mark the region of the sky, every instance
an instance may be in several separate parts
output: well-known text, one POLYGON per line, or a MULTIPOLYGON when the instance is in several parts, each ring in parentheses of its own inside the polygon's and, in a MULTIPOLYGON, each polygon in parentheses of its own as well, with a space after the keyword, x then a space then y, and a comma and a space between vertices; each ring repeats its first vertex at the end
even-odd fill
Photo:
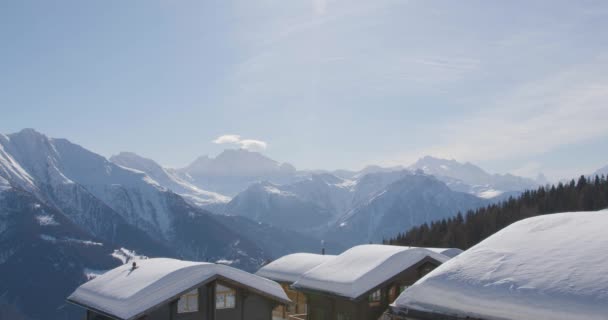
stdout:
POLYGON ((32 127, 50 136, 66 138, 107 157, 122 151, 132 151, 170 167, 183 167, 202 154, 215 155, 229 146, 261 151, 275 160, 289 162, 302 169, 359 169, 368 164, 409 165, 424 154, 476 163, 488 171, 535 177, 540 171, 552 179, 578 176, 608 164, 608 1, 440 1, 374 0, 142 1, 49 1, 7 0, 0 3, 0 132, 9 133, 32 127))

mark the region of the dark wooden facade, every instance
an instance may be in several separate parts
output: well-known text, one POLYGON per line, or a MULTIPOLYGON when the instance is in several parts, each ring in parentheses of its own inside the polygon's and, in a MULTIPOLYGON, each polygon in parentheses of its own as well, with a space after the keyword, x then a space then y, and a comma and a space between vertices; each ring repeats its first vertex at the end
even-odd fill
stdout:
POLYGON ((405 288, 413 284, 422 277, 442 263, 428 257, 416 264, 404 270, 395 276, 382 283, 360 296, 353 299, 335 295, 324 292, 308 290, 301 290, 306 296, 308 304, 307 320, 376 320, 387 310, 390 303, 392 303, 405 288))
POLYGON ((273 320, 286 319, 305 319, 308 311, 307 299, 305 294, 301 292, 295 290, 290 287, 292 283, 284 282, 279 282, 279 283, 288 296, 292 303, 288 305, 278 305, 273 311, 273 320))
MULTIPOLYGON (((216 280, 202 285, 196 289, 198 293, 198 311, 181 313, 178 312, 178 305, 179 297, 166 301, 136 320, 272 320, 272 311, 279 303, 228 280, 216 280), (216 304, 216 291, 217 285, 228 288, 233 289, 235 298, 234 307, 222 308, 218 308, 216 304)), ((98 313, 93 310, 88 310, 86 320, 109 320, 116 319, 109 316, 98 313)))

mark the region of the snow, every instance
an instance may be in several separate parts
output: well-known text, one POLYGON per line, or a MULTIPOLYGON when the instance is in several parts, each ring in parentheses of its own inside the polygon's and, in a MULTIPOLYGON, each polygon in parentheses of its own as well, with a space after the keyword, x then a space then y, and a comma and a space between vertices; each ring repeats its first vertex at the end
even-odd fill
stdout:
POLYGON ((7 180, 1 176, 0 177, 0 191, 4 191, 12 188, 11 187, 11 186, 8 180, 7 180))
POLYGON ((374 288, 380 284, 417 263, 426 257, 430 257, 442 263, 450 259, 445 256, 424 248, 392 246, 386 245, 360 245, 352 248, 305 273, 293 286, 296 288, 309 289, 326 292, 354 299, 374 288))
POLYGON ((269 185, 264 186, 264 188, 265 191, 271 194, 275 194, 285 196, 295 196, 292 193, 279 190, 277 187, 269 185))
POLYGON ((481 198, 488 199, 490 199, 498 196, 504 193, 503 191, 492 189, 487 189, 489 190, 485 190, 476 194, 475 195, 481 198))
POLYGON ((608 264, 608 234, 605 229, 608 224, 608 211, 593 212, 573 212, 547 215, 526 219, 509 226, 439 267, 408 289, 395 301, 394 308, 413 309, 463 317, 477 317, 490 320, 497 319, 529 320, 542 319, 562 320, 581 319, 593 320, 608 319, 608 264))
POLYGON ((43 241, 53 242, 53 243, 57 241, 57 238, 49 235, 43 234, 41 234, 39 235, 40 239, 45 240, 43 241))
POLYGON ((103 246, 103 243, 91 241, 92 240, 84 240, 72 238, 65 238, 63 241, 74 243, 86 246, 103 246))
POLYGON ((425 248, 427 249, 437 253, 441 254, 450 258, 454 258, 455 257, 463 252, 463 250, 456 248, 425 248))
MULTIPOLYGON (((17 182, 20 186, 30 190, 34 189, 34 180, 20 165, 10 154, 6 152, 1 139, 0 140, 0 172, 4 177, 0 178, 0 188, 4 189, 8 186, 11 187, 7 180, 13 180, 17 182)), ((7 139, 6 142, 10 141, 10 139, 7 139)))
POLYGON ((137 262, 138 266, 134 271, 130 264, 123 265, 107 272, 84 284, 68 297, 68 301, 104 312, 120 319, 133 319, 150 309, 168 300, 176 297, 218 277, 222 277, 256 290, 275 300, 285 303, 291 302, 279 284, 273 281, 236 269, 227 266, 201 262, 194 262, 163 258, 155 258, 137 262))
POLYGON ((303 274, 317 266, 334 258, 334 255, 325 255, 306 253, 296 253, 284 256, 276 260, 261 268, 256 274, 257 275, 273 280, 277 281, 293 283, 297 281, 303 274))
POLYGON ((236 262, 234 261, 236 260, 221 259, 216 261, 217 264, 230 265, 236 262))
POLYGON ((55 220, 53 215, 44 214, 42 215, 36 215, 35 217, 39 224, 39 225, 44 226, 57 226, 60 224, 55 220))
POLYGON ((83 274, 84 274, 88 281, 93 279, 107 272, 107 270, 100 270, 96 269, 84 268, 83 270, 83 274))
POLYGON ((124 264, 130 261, 135 260, 143 260, 148 258, 145 256, 137 255, 136 252, 125 248, 119 248, 121 249, 114 250, 112 254, 111 255, 112 257, 119 260, 124 264))

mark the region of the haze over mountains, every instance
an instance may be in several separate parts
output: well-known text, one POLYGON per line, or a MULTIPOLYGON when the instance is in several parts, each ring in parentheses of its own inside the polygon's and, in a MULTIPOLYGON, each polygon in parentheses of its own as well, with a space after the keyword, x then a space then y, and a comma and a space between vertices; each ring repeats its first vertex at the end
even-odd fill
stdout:
POLYGON ((16 133, 0 136, 0 282, 8 284, 0 300, 0 316, 18 319, 60 319, 74 317, 74 309, 64 304, 63 297, 93 274, 109 269, 136 255, 176 257, 202 261, 220 261, 247 270, 254 270, 266 260, 295 251, 317 252, 325 239, 328 252, 337 253, 354 244, 380 241, 423 223, 453 216, 459 211, 476 208, 537 185, 539 181, 508 175, 489 174, 473 164, 427 157, 422 158, 412 166, 387 168, 371 166, 359 171, 299 171, 291 165, 273 160, 259 153, 240 149, 224 151, 215 158, 201 157, 185 168, 169 169, 136 154, 124 152, 107 159, 67 140, 51 138, 30 128, 16 133), (40 286, 52 280, 52 290, 40 286), (29 303, 40 299, 45 301, 36 307, 29 303), (17 283, 16 278, 32 280, 17 283))
MULTIPOLYGON (((0 136, 0 248, 0 282, 9 284, 0 301, 0 315, 38 319, 42 318, 61 319, 75 317, 74 308, 65 305, 64 297, 79 284, 85 281, 92 270, 101 272, 125 262, 122 252, 134 252, 150 256, 164 256, 203 261, 222 261, 247 270, 254 270, 266 259, 295 250, 302 251, 317 250, 317 241, 301 235, 291 235, 275 228, 238 217, 233 218, 216 216, 190 203, 143 172, 118 165, 67 140, 50 138, 30 128, 17 133, 0 136), (253 240, 256 233, 272 234, 275 242, 253 240), (45 300, 40 306, 30 306, 28 301, 45 300), (31 273, 50 278, 36 282, 31 273), (45 288, 40 285, 49 283, 55 285, 45 288), (14 279, 22 279, 17 286, 14 279)), ((160 180, 166 182, 178 183, 173 180, 160 180)), ((162 171, 156 177, 162 177, 162 171)))

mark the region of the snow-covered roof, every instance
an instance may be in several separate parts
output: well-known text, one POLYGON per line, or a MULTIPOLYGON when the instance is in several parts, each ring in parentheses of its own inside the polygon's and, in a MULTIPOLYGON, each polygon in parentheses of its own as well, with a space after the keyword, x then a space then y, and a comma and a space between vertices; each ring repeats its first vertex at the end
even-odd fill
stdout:
POLYGON ((458 248, 425 248, 437 253, 442 254, 450 258, 453 258, 463 252, 464 251, 458 248))
POLYGON ((163 258, 150 259, 137 261, 138 266, 134 271, 129 263, 109 271, 82 285, 68 297, 68 301, 126 320, 134 318, 157 306, 186 292, 218 277, 230 280, 257 291, 271 299, 286 303, 291 301, 278 283, 228 266, 209 263, 185 261, 163 258))
POLYGON ((486 319, 511 319, 524 320, 543 319, 564 320, 569 319, 606 320, 608 315, 608 234, 605 230, 608 225, 608 211, 593 212, 576 212, 547 215, 522 220, 509 226, 439 267, 405 291, 395 302, 395 307, 464 317, 468 316, 486 319))
POLYGON ((334 258, 334 255, 324 255, 308 253, 296 253, 284 256, 276 260, 261 268, 261 269, 255 274, 272 280, 292 283, 299 279, 304 273, 321 264, 334 258))
POLYGON ((360 245, 352 248, 305 273, 293 286, 302 289, 308 289, 326 292, 354 299, 358 297, 426 258, 430 257, 442 263, 450 259, 446 256, 439 254, 425 248, 407 247, 383 245, 360 245))

